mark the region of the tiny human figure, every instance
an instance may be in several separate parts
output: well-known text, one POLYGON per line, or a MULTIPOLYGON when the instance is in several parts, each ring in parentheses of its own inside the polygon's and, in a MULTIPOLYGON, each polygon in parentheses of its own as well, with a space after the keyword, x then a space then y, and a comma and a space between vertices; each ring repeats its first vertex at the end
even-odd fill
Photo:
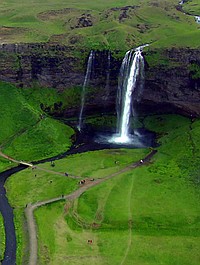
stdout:
POLYGON ((65 176, 68 176, 68 174, 69 173, 65 172, 65 176))
POLYGON ((92 240, 88 240, 88 243, 91 244, 92 244, 93 241, 92 240))
POLYGON ((53 161, 51 161, 51 166, 54 167, 55 166, 55 162, 53 161))
POLYGON ((144 162, 141 158, 140 163, 144 163, 144 162))
POLYGON ((84 179, 80 181, 79 184, 82 185, 86 182, 85 181, 84 179))

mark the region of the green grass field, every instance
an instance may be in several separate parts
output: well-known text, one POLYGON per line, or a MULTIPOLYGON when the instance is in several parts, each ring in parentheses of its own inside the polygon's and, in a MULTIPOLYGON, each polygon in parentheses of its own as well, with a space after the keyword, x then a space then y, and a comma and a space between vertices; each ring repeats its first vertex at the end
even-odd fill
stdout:
MULTIPOLYGON (((122 174, 91 189, 85 193, 69 207, 62 202, 42 207, 35 212, 38 226, 39 244, 39 264, 86 264, 90 263, 101 264, 130 264, 141 265, 145 264, 152 265, 162 264, 171 265, 198 265, 200 257, 199 252, 200 235, 199 202, 200 193, 199 188, 199 150, 200 146, 199 135, 200 120, 196 120, 192 124, 189 119, 174 115, 146 117, 145 123, 148 128, 156 130, 160 136, 159 141, 161 146, 150 164, 122 174), (94 243, 88 244, 87 239, 92 239, 94 243), (49 229, 45 226, 48 222, 49 229)), ((120 159, 120 166, 129 162, 131 152, 138 152, 137 158, 145 156, 143 150, 124 150, 119 157, 115 158, 104 151, 95 152, 95 164, 90 153, 75 155, 65 160, 70 173, 79 174, 82 167, 83 177, 89 176, 96 177, 112 172, 113 160, 120 159), (76 162, 76 169, 72 169, 76 162), (105 167, 105 160, 108 166, 105 167)), ((7 188, 13 189, 16 177, 20 178, 19 174, 9 180, 7 188)), ((56 161, 56 167, 65 170, 64 160, 56 161)), ((50 167, 49 163, 44 165, 46 169, 50 167)), ((22 177, 17 183, 22 183, 22 177)), ((15 196, 12 191, 9 196, 15 196)), ((113 154, 121 153, 117 151, 113 154)))
MULTIPOLYGON (((141 0, 107 1, 88 1, 84 0, 80 2, 69 0, 52 1, 52 0, 38 2, 34 0, 30 2, 23 0, 18 3, 9 0, 5 0, 0 6, 0 26, 1 42, 5 43, 14 42, 43 42, 50 41, 60 43, 78 48, 95 49, 113 49, 126 50, 144 43, 153 43, 156 47, 169 46, 199 47, 198 38, 199 40, 199 27, 192 16, 186 15, 176 9, 179 1, 175 0, 165 1, 160 0, 154 1, 141 0), (134 6, 134 8, 124 9, 119 9, 128 6, 134 6), (183 37, 187 38, 187 42, 182 42, 183 37), (189 38, 192 34, 193 38, 189 38)), ((199 11, 198 6, 198 0, 188 2, 185 8, 193 13, 199 11)))
MULTIPOLYGON (((200 146, 199 135, 200 120, 196 120, 192 124, 189 119, 176 115, 148 116, 144 122, 148 128, 156 130, 159 135, 160 146, 156 155, 148 165, 120 175, 93 188, 85 193, 69 207, 64 202, 54 203, 37 209, 35 213, 38 227, 39 245, 39 264, 88 264, 88 262, 98 264, 137 264, 197 265, 200 259, 198 248, 200 242, 199 201, 199 150, 200 146), (88 238, 94 240, 91 245, 87 243, 88 238)), ((26 246, 26 235, 24 231, 24 220, 22 212, 27 203, 39 201, 69 193, 78 187, 75 180, 42 171, 28 169, 12 176, 5 185, 11 205, 15 207, 15 221, 18 228, 18 265, 24 259, 23 250, 26 246)), ((135 149, 122 149, 91 152, 73 155, 55 162, 55 167, 51 167, 50 163, 41 164, 41 167, 55 171, 64 172, 84 178, 89 177, 97 178, 106 176, 121 169, 126 165, 143 157, 149 150, 135 149)))
MULTIPOLYGON (((25 226, 24 222, 23 211, 25 208, 26 204, 44 200, 67 194, 78 188, 78 180, 71 179, 66 177, 53 174, 35 169, 36 170, 27 169, 12 176, 6 183, 6 188, 10 203, 15 209, 15 223, 18 228, 17 230, 18 236, 17 238, 18 242, 18 264, 22 264, 22 260, 26 259, 26 251, 22 251, 26 248, 26 233, 24 233, 25 226)), ((134 150, 128 149, 124 149, 120 150, 110 150, 91 152, 69 156, 65 159, 55 161, 55 167, 51 167, 50 163, 41 164, 40 167, 60 172, 67 172, 70 174, 85 177, 90 177, 97 178, 106 176, 117 171, 133 161, 137 161, 147 153, 147 150, 138 149, 134 150), (115 161, 119 161, 116 166, 115 161), (90 163, 86 163, 86 161, 90 161, 90 163)))

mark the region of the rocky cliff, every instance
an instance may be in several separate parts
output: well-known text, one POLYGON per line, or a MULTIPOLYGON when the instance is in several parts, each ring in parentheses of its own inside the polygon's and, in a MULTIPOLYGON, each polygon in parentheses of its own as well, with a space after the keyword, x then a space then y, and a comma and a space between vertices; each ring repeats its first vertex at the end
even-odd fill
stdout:
MULTIPOLYGON (((184 49, 172 49, 168 50, 150 50, 144 53, 146 59, 145 66, 145 87, 141 101, 138 106, 140 113, 170 113, 174 112, 189 115, 200 115, 200 55, 198 50, 184 49)), ((65 46, 46 44, 7 45, 5 44, 0 46, 0 79, 6 81, 14 83, 21 87, 29 87, 36 84, 42 87, 53 87, 59 90, 67 89, 71 87, 80 87, 83 83, 87 63, 88 51, 77 51, 65 46)), ((89 113, 98 111, 105 112, 115 112, 116 95, 119 71, 123 57, 123 53, 117 52, 111 53, 110 67, 108 61, 109 51, 97 51, 95 54, 95 59, 93 63, 90 85, 86 102, 86 111, 89 113)), ((65 109, 64 114, 68 116, 76 115, 79 110, 79 105, 77 108, 65 109)))

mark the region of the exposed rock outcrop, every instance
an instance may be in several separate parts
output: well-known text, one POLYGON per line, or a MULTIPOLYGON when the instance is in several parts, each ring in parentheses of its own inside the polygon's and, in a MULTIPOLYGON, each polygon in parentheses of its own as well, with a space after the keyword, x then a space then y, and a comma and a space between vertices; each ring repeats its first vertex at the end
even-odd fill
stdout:
MULTIPOLYGON (((187 115, 195 115, 200 116, 200 55, 198 50, 184 49, 177 49, 163 50, 159 50, 149 51, 145 53, 146 63, 146 80, 145 87, 141 101, 139 104, 139 113, 169 113, 176 112, 187 115)), ((50 44, 13 45, 0 45, 0 79, 6 81, 14 83, 21 87, 29 87, 36 83, 42 87, 53 87, 60 90, 67 89, 73 86, 81 87, 84 81, 85 70, 87 62, 88 51, 82 51, 78 54, 69 47, 50 44)), ((104 112, 115 111, 115 107, 118 78, 119 71, 123 57, 122 53, 111 57, 110 66, 110 71, 108 68, 108 51, 96 51, 95 58, 90 85, 91 87, 88 94, 86 102, 86 111, 92 113, 99 111, 104 112), (109 70, 109 83, 107 79, 108 74, 109 70)), ((67 116, 78 115, 79 107, 74 107, 67 110, 63 113, 67 116)))

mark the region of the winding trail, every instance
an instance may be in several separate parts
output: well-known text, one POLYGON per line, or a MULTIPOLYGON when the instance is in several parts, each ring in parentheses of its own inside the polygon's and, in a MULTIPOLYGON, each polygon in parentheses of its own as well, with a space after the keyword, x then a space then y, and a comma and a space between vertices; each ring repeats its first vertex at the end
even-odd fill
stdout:
MULTIPOLYGON (((47 172, 51 174, 64 176, 66 177, 65 173, 55 171, 42 168, 37 166, 32 163, 24 161, 20 161, 13 158, 5 154, 0 151, 0 156, 8 160, 18 164, 21 165, 23 165, 29 167, 33 169, 36 169, 47 172)), ((80 177, 76 176, 75 176, 68 174, 67 177, 75 179, 80 179, 80 177)))
MULTIPOLYGON (((143 164, 139 161, 131 164, 132 165, 127 166, 120 170, 119 171, 100 179, 98 179, 88 183, 81 187, 77 190, 68 195, 62 196, 48 200, 43 201, 32 204, 27 205, 25 212, 27 220, 28 229, 29 237, 29 248, 30 250, 29 261, 28 265, 37 265, 37 254, 38 250, 37 235, 37 228, 34 216, 34 210, 42 206, 55 202, 63 200, 73 200, 77 198, 90 188, 96 186, 101 183, 107 180, 119 175, 132 169, 136 168, 145 164, 150 161, 150 160, 157 152, 157 150, 152 150, 143 160, 143 164)), ((130 238, 127 250, 124 259, 128 253, 131 243, 130 238)), ((132 222, 130 219, 129 229, 129 233, 131 233, 132 226, 132 222)))

